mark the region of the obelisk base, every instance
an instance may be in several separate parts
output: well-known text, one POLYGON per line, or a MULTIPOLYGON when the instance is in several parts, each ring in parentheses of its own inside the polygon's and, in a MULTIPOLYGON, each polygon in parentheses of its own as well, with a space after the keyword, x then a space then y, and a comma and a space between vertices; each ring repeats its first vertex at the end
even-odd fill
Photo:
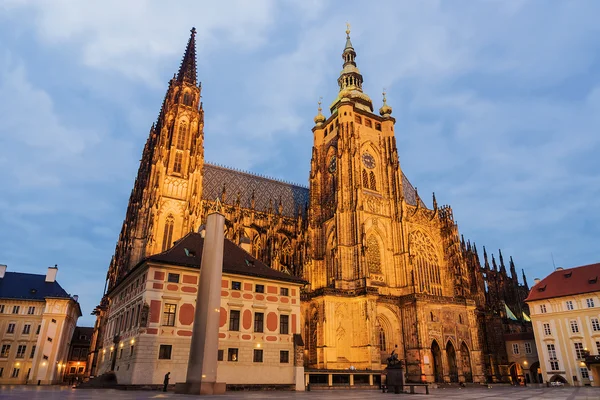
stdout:
POLYGON ((183 383, 176 383, 175 388, 175 393, 178 394, 206 395, 214 395, 225 394, 226 388, 226 384, 223 382, 212 382, 190 383, 185 382, 183 383))

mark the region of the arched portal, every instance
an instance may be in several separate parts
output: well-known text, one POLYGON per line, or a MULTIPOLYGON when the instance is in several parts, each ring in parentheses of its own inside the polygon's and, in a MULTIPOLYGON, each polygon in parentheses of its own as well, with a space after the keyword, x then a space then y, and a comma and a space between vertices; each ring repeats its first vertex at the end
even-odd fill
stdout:
POLYGON ((509 371, 511 379, 511 383, 514 385, 518 385, 519 381, 519 373, 518 368, 516 363, 510 364, 509 371))
POLYGON ((541 373, 540 364, 539 362, 535 362, 531 365, 530 370, 530 375, 533 383, 543 383, 543 377, 541 373))
POLYGON ((454 347, 451 341, 448 341, 446 348, 446 356, 448 364, 449 372, 449 376, 450 382, 458 382, 458 372, 457 365, 456 352, 454 347))
POLYGON ((436 340, 432 342, 431 350, 433 359, 433 371, 434 379, 436 383, 442 383, 443 381, 442 355, 441 350, 436 340))
POLYGON ((462 372, 465 379, 465 382, 473 382, 471 365, 470 354, 469 350, 464 342, 463 342, 461 346, 461 356, 462 372))

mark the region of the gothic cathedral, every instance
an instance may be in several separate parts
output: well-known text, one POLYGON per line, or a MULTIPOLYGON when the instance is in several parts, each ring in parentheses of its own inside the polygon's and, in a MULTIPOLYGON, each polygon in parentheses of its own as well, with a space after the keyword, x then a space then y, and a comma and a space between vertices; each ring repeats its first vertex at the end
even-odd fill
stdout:
POLYGON ((389 353, 395 352, 406 370, 408 380, 419 382, 479 382, 504 379, 508 367, 502 337, 490 330, 526 330, 527 310, 523 302, 528 293, 527 283, 520 284, 511 258, 509 277, 500 254, 500 268, 490 268, 484 248, 485 264, 481 266, 475 245, 461 239, 450 206, 438 207, 435 197, 429 209, 404 174, 399 162, 392 108, 384 101, 377 115, 370 97, 362 91, 363 78, 356 64, 356 53, 347 30, 337 98, 330 105, 330 117, 323 116, 321 106, 315 119, 309 188, 204 162, 204 112, 200 101, 201 86, 197 81, 194 28, 193 28, 179 71, 171 80, 156 123, 150 129, 125 219, 107 277, 108 289, 144 258, 165 251, 188 232, 198 230, 215 201, 221 200, 226 218, 226 237, 276 270, 303 277, 309 282, 302 294, 304 361, 306 368, 382 370, 389 353), (507 322, 508 309, 514 318, 507 322))

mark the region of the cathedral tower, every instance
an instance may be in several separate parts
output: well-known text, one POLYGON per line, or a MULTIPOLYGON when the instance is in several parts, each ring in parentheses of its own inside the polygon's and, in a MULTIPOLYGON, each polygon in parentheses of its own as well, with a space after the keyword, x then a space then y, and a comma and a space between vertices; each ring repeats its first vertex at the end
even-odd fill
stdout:
POLYGON ((178 73, 170 81, 157 121, 152 126, 144 148, 138 172, 114 255, 107 276, 109 288, 132 267, 145 257, 161 252, 172 246, 173 242, 198 227, 202 193, 203 146, 204 138, 203 134, 204 114, 201 101, 201 85, 197 81, 195 42, 196 31, 193 27, 178 73))

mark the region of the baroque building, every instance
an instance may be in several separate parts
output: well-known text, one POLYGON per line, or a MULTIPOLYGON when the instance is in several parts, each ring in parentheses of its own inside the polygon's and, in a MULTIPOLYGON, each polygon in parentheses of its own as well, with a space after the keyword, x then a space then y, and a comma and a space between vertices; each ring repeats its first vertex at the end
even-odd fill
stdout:
MULTIPOLYGON (((506 380, 509 368, 503 334, 527 331, 527 309, 523 302, 528 290, 526 282, 519 284, 512 258, 510 278, 500 254, 501 269, 490 267, 484 250, 485 264, 481 265, 476 247, 460 237, 451 206, 438 206, 435 195, 430 209, 404 174, 399 161, 394 117, 383 93, 383 104, 376 114, 371 98, 362 89, 363 81, 348 30, 342 55, 343 68, 338 80, 339 92, 325 117, 320 106, 314 121, 309 188, 204 162, 204 113, 200 99, 201 84, 197 81, 194 28, 178 72, 171 80, 157 120, 151 127, 116 249, 107 274, 108 294, 132 268, 147 258, 170 249, 175 241, 200 228, 213 203, 220 199, 226 219, 226 237, 273 269, 302 278, 308 282, 302 292, 301 330, 305 344, 304 365, 309 369, 382 369, 389 353, 395 351, 405 367, 408 380, 434 382, 506 380)), ((99 336, 112 300, 106 295, 96 312, 99 319, 99 336)))

